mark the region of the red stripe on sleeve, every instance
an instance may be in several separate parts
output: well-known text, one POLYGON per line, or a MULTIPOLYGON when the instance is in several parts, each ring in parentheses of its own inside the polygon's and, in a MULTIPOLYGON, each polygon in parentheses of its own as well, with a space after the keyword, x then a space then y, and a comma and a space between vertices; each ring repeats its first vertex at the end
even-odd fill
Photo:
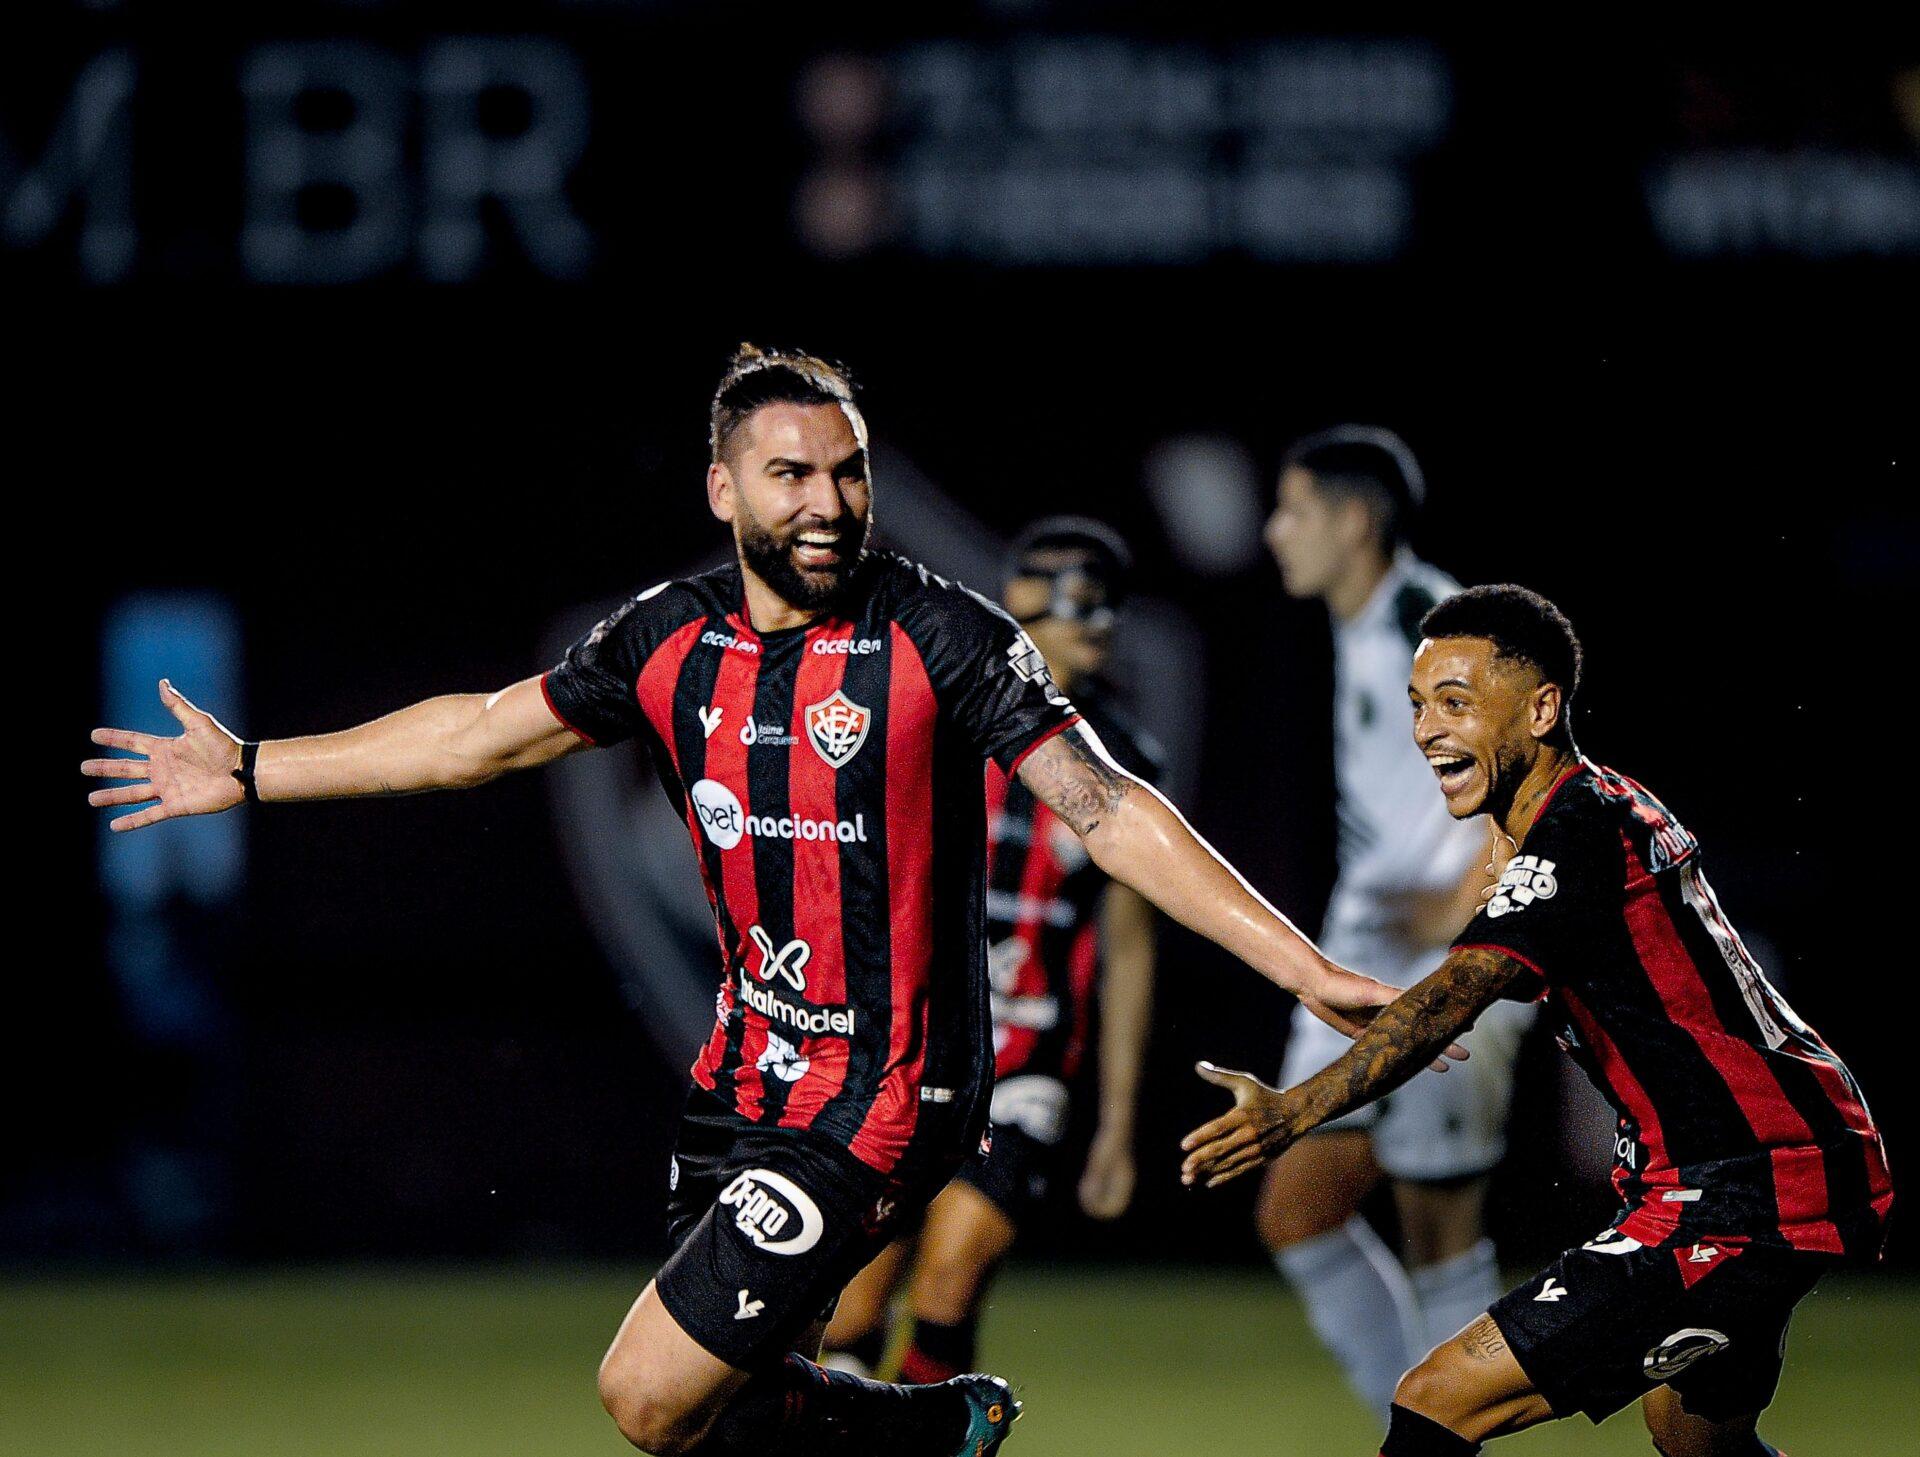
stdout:
POLYGON ((551 671, 542 674, 539 681, 543 699, 555 719, 563 726, 589 745, 597 745, 593 738, 569 720, 556 703, 549 685, 551 671))
POLYGON ((1054 737, 1081 721, 1081 715, 1075 714, 1065 721, 1052 726, 1038 736, 1015 757, 1008 771, 1009 775, 1016 774, 1022 764, 1032 753, 1054 737))

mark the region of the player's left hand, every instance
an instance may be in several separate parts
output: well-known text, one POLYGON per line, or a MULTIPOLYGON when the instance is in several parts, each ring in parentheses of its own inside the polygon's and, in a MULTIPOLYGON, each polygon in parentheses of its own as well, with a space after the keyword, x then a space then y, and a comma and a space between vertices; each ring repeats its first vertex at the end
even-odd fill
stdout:
POLYGON ((1289 1123, 1290 1103, 1288 1095, 1243 1072, 1223 1069, 1204 1061, 1195 1064, 1201 1079, 1232 1092, 1236 1106, 1226 1114, 1195 1129, 1182 1140, 1181 1147, 1188 1155, 1182 1165, 1181 1182, 1190 1186, 1200 1182, 1210 1189, 1236 1178, 1278 1157, 1297 1137, 1289 1123))
POLYGON ((1136 1180, 1136 1171, 1130 1138, 1101 1128, 1093 1140, 1078 1188, 1078 1197, 1082 1209, 1089 1217, 1103 1221, 1118 1218, 1129 1207, 1136 1180))

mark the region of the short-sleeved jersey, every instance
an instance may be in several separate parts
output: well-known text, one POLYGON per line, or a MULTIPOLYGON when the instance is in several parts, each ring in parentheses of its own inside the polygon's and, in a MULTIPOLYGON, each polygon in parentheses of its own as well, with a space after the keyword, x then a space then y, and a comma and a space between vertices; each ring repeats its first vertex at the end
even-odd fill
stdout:
MULTIPOLYGON (((1390 935, 1405 913, 1398 903, 1410 892, 1445 891, 1456 884, 1486 848, 1483 828, 1454 820, 1433 788, 1432 772, 1408 730, 1407 687, 1421 620, 1432 606, 1460 589, 1449 576, 1402 549, 1361 610, 1347 621, 1334 620, 1334 726, 1339 878, 1326 915, 1325 938, 1351 955, 1375 936, 1390 935)), ((1361 965, 1372 972, 1383 953, 1373 952, 1361 965)))
POLYGON ((641 738, 691 835, 715 917, 724 972, 714 1029, 691 1076, 745 1120, 819 1132, 883 1173, 946 1155, 983 1124, 992 1071, 983 918, 984 843, 983 761, 1013 773, 1025 755, 1078 717, 1025 633, 994 604, 900 557, 869 552, 834 614, 794 630, 756 633, 747 617, 738 565, 650 589, 595 628, 542 681, 555 716, 593 744, 641 738))
POLYGON ((1647 791, 1626 776, 1582 760, 1559 779, 1488 902, 1455 943, 1499 950, 1532 970, 1558 1023, 1561 1040, 1619 1115, 1613 1182, 1625 1205, 1613 1237, 1656 1246, 1712 1239, 1859 1257, 1878 1253, 1893 1194, 1884 1147, 1850 1071, 1775 990, 1724 914, 1703 872, 1699 843, 1647 791))
MULTIPOLYGON (((1092 1021, 1100 953, 1098 912, 1107 880, 1075 833, 1019 781, 990 765, 986 776, 989 835, 986 916, 997 1078, 1027 1072, 1070 1082, 1080 1071, 1092 1021)), ((1112 705, 1080 692, 1080 704, 1107 751, 1128 772, 1151 783, 1159 777, 1163 759, 1156 743, 1131 729, 1112 705)))

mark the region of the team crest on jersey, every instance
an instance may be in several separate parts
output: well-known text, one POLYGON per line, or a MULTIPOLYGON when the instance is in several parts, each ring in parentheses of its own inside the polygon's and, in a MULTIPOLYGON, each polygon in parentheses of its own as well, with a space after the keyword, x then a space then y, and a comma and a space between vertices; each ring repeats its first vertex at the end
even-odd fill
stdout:
POLYGON ((845 766, 857 753, 866 741, 872 720, 871 711, 849 699, 843 691, 837 690, 829 698, 808 707, 805 712, 805 723, 809 739, 816 751, 829 766, 837 770, 845 766))

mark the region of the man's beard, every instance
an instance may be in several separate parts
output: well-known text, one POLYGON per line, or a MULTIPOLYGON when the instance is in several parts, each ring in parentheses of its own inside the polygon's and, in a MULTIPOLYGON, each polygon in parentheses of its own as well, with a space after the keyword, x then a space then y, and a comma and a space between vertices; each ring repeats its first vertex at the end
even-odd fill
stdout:
POLYGON ((872 525, 870 514, 858 521, 856 530, 845 533, 836 562, 824 568, 802 568, 794 558, 794 547, 800 531, 820 528, 797 528, 783 537, 745 515, 739 520, 738 543, 744 562, 783 600, 796 609, 811 611, 828 607, 842 593, 864 553, 872 525))

